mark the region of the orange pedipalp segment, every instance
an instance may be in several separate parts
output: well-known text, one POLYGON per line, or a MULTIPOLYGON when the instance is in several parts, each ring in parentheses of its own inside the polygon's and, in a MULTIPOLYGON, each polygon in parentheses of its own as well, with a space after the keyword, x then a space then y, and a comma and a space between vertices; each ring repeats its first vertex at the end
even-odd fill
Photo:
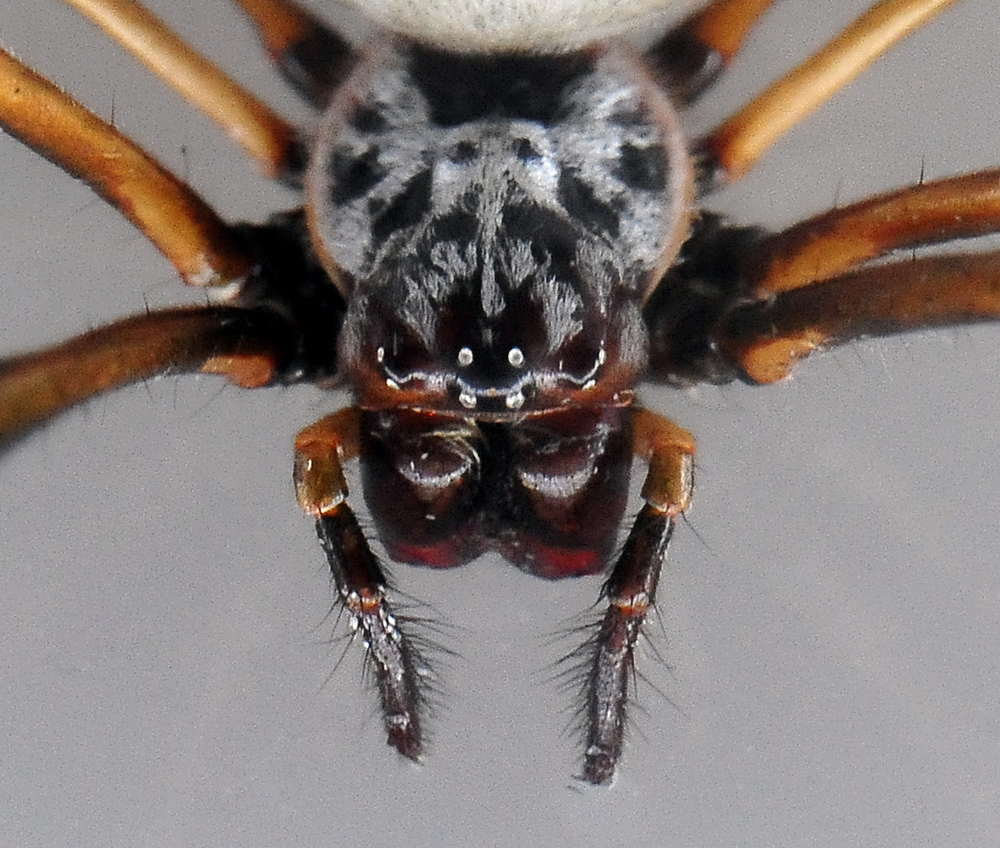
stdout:
POLYGON ((91 20, 165 82, 220 126, 259 163, 266 175, 273 178, 282 177, 292 166, 296 156, 296 135, 292 127, 265 104, 196 52, 154 15, 133 0, 65 0, 91 20))
POLYGON ((832 210, 765 238, 752 248, 745 267, 748 280, 762 294, 791 290, 833 277, 893 250, 979 236, 1000 231, 1000 169, 993 169, 909 187, 867 199, 847 207, 832 210))
POLYGON ((269 348, 267 329, 256 324, 265 318, 244 310, 222 307, 168 309, 120 320, 43 351, 0 360, 0 446, 94 395, 161 374, 203 372, 223 374, 241 385, 247 385, 247 377, 252 375, 260 386, 273 376, 276 364, 269 348))
POLYGON ((713 158, 722 181, 734 181, 743 176, 778 139, 848 84, 894 44, 952 4, 957 0, 881 0, 815 54, 769 87, 746 106, 707 135, 701 145, 713 158))
POLYGON ((742 368, 749 379, 757 383, 770 383, 786 377, 797 362, 816 350, 862 338, 936 327, 1000 319, 1000 251, 974 254, 932 256, 868 267, 830 280, 776 294, 772 299, 735 311, 715 335, 722 351, 742 368))
POLYGON ((348 489, 343 470, 343 463, 357 456, 360 451, 360 411, 355 407, 349 407, 321 419, 300 432, 295 441, 295 468, 293 474, 298 501, 305 511, 317 517, 330 514, 337 510, 347 497, 348 489))
POLYGON ((251 268, 251 259, 241 240, 200 197, 120 132, 108 125, 9 54, 0 49, 0 126, 73 176, 82 179, 140 229, 192 286, 223 285, 244 275, 251 268))
POLYGON ((648 471, 640 494, 652 508, 670 515, 678 515, 690 507, 693 488, 692 472, 695 443, 692 435, 669 419, 639 407, 633 415, 633 452, 648 462, 648 471))

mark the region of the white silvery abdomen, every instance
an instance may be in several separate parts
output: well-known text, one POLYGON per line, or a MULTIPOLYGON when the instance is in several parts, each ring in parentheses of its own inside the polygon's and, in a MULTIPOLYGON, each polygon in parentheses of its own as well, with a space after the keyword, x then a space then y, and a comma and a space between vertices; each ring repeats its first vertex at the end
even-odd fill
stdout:
POLYGON ((347 4, 358 8, 365 17, 384 27, 436 46, 456 51, 489 53, 517 51, 552 52, 579 47, 599 39, 630 33, 648 25, 653 27, 698 5, 697 0, 343 0, 347 4))

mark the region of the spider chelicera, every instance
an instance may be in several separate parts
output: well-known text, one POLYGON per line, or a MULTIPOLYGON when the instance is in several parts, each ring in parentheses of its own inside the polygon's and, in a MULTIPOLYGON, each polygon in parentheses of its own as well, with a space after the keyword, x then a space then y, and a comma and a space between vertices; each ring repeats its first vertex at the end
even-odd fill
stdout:
POLYGON ((10 440, 99 391, 157 374, 207 370, 248 388, 300 382, 350 386, 357 403, 305 429, 296 443, 295 483, 302 507, 313 516, 342 602, 367 645, 391 745, 414 759, 422 752, 422 664, 393 613, 383 574, 349 506, 341 462, 360 455, 367 507, 391 558, 437 567, 458 565, 494 548, 524 570, 550 578, 607 572, 607 615, 587 645, 589 668, 582 698, 586 729, 583 778, 596 784, 611 780, 619 757, 635 648, 676 521, 691 502, 694 443, 688 432, 632 401, 640 378, 674 384, 776 381, 811 351, 863 336, 997 317, 997 257, 987 254, 869 264, 895 249, 979 235, 1000 227, 995 171, 928 183, 840 209, 774 235, 694 210, 693 201, 743 174, 777 137, 945 3, 910 0, 879 3, 843 36, 702 139, 684 140, 675 111, 708 89, 772 2, 713 2, 641 53, 610 41, 554 54, 503 51, 488 55, 385 35, 358 51, 313 16, 281 0, 239 0, 287 79, 324 115, 306 138, 198 62, 131 2, 79 3, 123 39, 147 35, 141 56, 180 88, 188 78, 171 62, 195 62, 187 95, 238 136, 274 177, 305 185, 305 206, 259 225, 228 225, 141 152, 8 58, 3 64, 0 118, 11 133, 91 184, 142 229, 190 283, 218 291, 212 306, 150 312, 94 331, 50 351, 12 358, 0 365, 0 433, 10 440), (614 554, 633 454, 648 460, 643 506, 620 553, 614 554))

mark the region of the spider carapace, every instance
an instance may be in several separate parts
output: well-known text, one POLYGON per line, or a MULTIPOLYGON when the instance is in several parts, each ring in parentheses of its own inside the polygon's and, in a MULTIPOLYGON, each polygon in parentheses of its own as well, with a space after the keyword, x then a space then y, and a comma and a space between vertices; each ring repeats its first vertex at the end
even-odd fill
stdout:
POLYGON ((0 434, 8 440, 94 393, 151 375, 202 370, 250 387, 303 381, 350 388, 355 404, 306 428, 296 441, 294 479, 300 505, 313 516, 342 602, 367 648, 390 743, 409 758, 421 756, 424 667, 390 604, 385 576, 348 503, 342 463, 359 456, 366 504, 390 558, 435 567, 457 566, 492 548, 526 571, 549 579, 607 572, 605 616, 586 646, 584 780, 610 781, 621 752, 633 655, 677 518, 691 503, 694 443, 687 431, 634 403, 633 390, 642 378, 671 383, 772 382, 814 349, 869 334, 998 317, 996 256, 981 254, 868 264, 896 248, 977 235, 1000 228, 995 171, 927 183, 830 212, 777 234, 731 224, 694 206, 698 197, 741 175, 778 136, 946 2, 884 0, 848 31, 709 134, 692 142, 682 135, 677 111, 702 93, 726 66, 771 0, 715 0, 644 51, 613 41, 484 52, 384 33, 356 50, 327 25, 288 0, 240 0, 283 74, 319 111, 318 121, 308 134, 296 133, 178 41, 155 19, 131 2, 100 0, 84 9, 123 42, 138 34, 136 54, 228 128, 277 176, 304 187, 304 204, 263 224, 226 225, 186 187, 133 145, 8 56, 0 66, 0 118, 9 131, 94 187, 142 229, 190 282, 219 291, 216 305, 147 313, 86 334, 57 348, 0 362, 0 434), (617 542, 634 454, 648 461, 640 511, 622 547, 617 542), (199 88, 188 89, 176 62, 198 61, 199 88))

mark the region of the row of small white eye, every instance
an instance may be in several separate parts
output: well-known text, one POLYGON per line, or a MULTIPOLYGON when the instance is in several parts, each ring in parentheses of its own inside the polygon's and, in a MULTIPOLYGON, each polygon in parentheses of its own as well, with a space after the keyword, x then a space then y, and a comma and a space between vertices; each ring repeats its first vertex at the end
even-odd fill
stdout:
MULTIPOLYGON (((509 350, 507 358, 512 367, 519 368, 524 365, 525 359, 522 350, 518 347, 513 347, 509 350)), ((457 360, 459 365, 463 367, 471 365, 474 360, 474 355, 472 351, 469 347, 464 347, 459 350, 457 360)), ((379 347, 376 352, 377 361, 380 363, 384 362, 385 352, 384 347, 379 347)))
MULTIPOLYGON (((508 352, 507 358, 509 363, 512 367, 519 368, 524 365, 525 359, 522 350, 518 347, 512 347, 508 352)), ((457 360, 459 365, 463 367, 471 365, 474 360, 474 355, 472 350, 468 347, 463 347, 459 350, 457 360)))
MULTIPOLYGON (((505 404, 508 409, 513 410, 520 409, 524 404, 526 398, 520 389, 505 396, 505 404)), ((478 400, 475 394, 464 390, 459 396, 459 401, 463 407, 472 410, 477 408, 478 400)))

